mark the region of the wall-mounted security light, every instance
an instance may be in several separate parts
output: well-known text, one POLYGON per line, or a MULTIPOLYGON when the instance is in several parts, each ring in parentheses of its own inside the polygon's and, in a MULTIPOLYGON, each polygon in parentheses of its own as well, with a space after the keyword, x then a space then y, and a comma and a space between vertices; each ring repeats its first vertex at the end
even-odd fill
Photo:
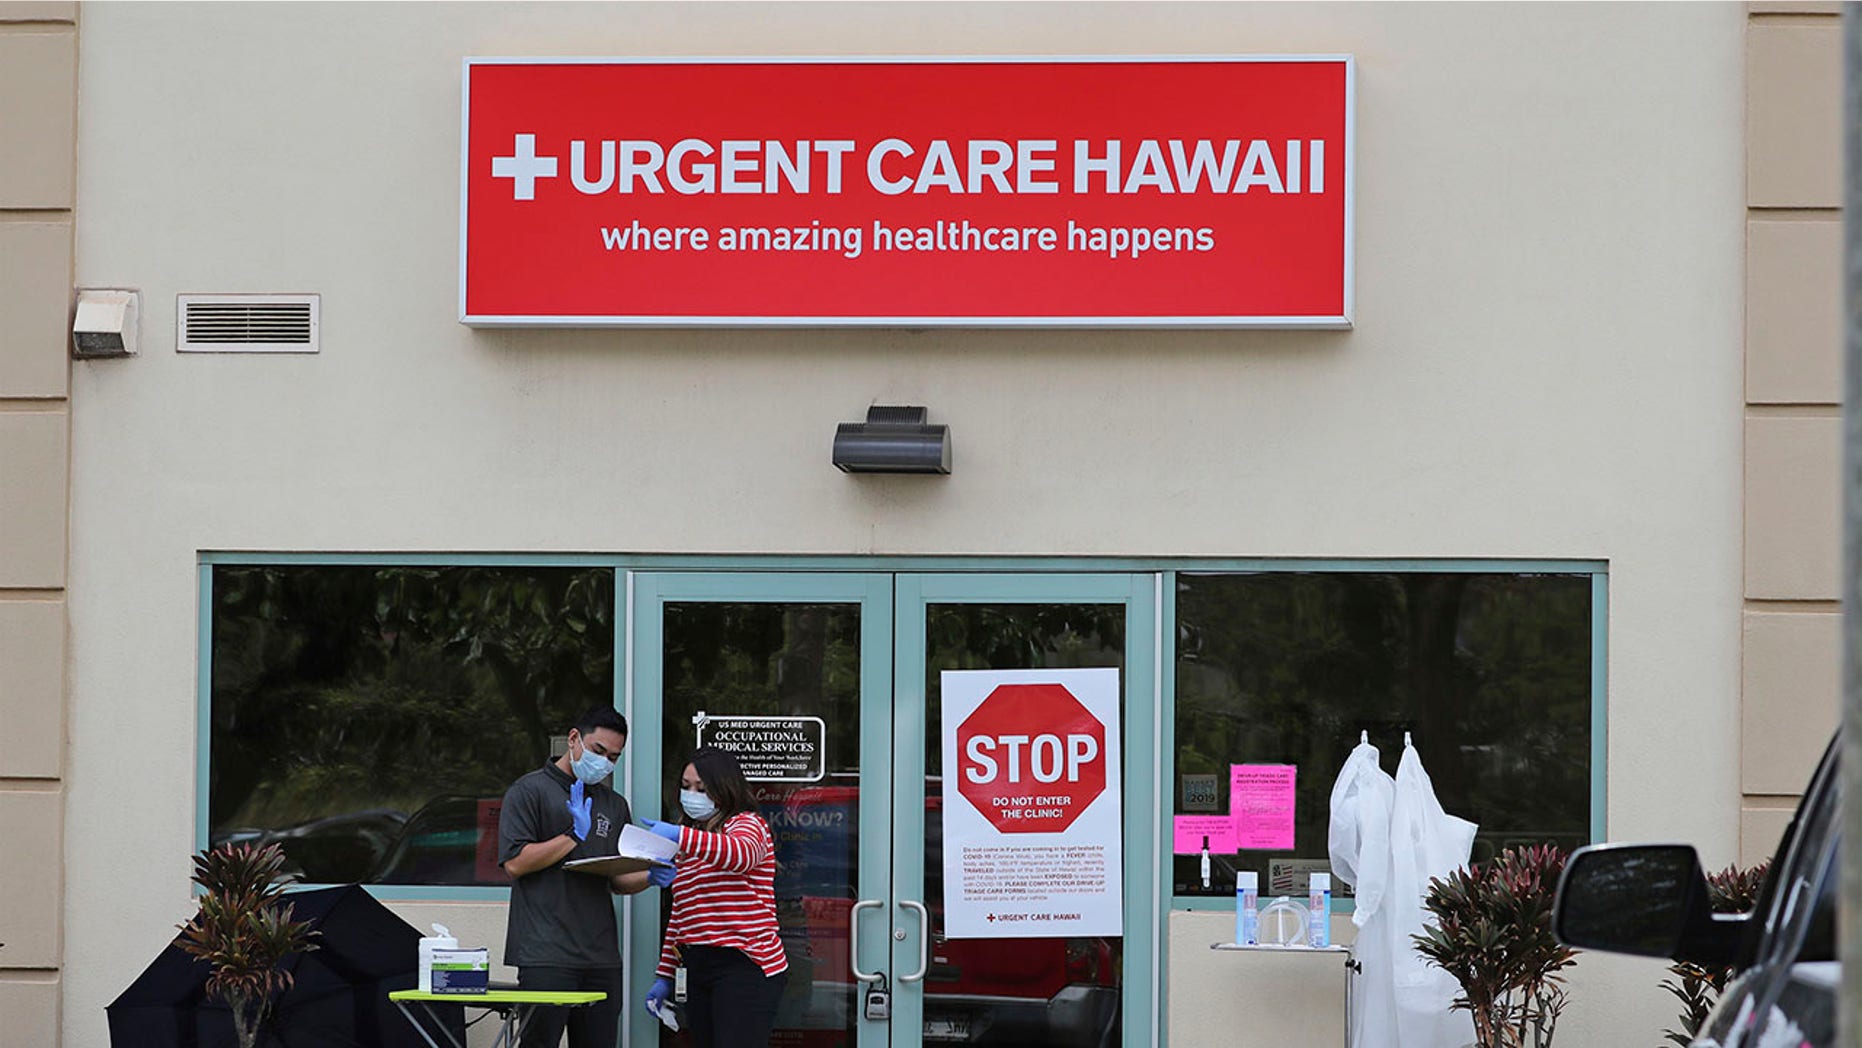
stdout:
POLYGON ((927 424, 927 408, 920 406, 870 406, 864 423, 840 423, 833 442, 832 463, 846 473, 948 474, 951 470, 951 442, 948 426, 927 424))
POLYGON ((107 289, 80 289, 72 332, 72 352, 74 357, 87 359, 125 356, 137 353, 138 312, 138 293, 131 290, 107 289))

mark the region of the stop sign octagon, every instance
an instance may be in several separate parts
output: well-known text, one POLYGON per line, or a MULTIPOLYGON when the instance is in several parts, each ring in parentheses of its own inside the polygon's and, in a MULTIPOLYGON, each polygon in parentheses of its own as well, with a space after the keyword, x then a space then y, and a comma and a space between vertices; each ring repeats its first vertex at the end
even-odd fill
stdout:
POLYGON ((956 738, 958 790, 992 826, 1002 833, 1054 833, 1066 831, 1107 788, 1105 725, 1060 683, 999 684, 959 725, 956 738))

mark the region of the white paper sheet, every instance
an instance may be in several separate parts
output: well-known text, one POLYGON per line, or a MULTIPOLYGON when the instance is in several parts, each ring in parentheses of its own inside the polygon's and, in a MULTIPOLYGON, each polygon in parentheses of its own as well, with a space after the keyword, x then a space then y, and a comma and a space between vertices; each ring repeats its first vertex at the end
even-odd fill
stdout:
POLYGON ((629 824, 623 826, 619 839, 617 854, 624 857, 643 858, 665 863, 672 861, 677 849, 677 844, 637 825, 629 824))

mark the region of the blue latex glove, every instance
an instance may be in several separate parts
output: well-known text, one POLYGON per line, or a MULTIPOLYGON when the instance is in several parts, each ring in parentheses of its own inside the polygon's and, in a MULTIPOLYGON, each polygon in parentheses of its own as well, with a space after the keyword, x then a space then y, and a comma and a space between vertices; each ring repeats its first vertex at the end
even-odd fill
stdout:
POLYGON ((654 863, 648 870, 650 884, 656 887, 664 889, 669 887, 672 883, 676 874, 676 866, 671 864, 662 865, 654 863))
POLYGON ((584 784, 579 780, 572 785, 569 798, 566 803, 572 822, 571 833, 579 841, 585 841, 591 827, 592 798, 586 798, 584 784))
POLYGON ((640 822, 646 829, 655 834, 676 844, 680 841, 680 828, 677 824, 649 819, 644 819, 640 822))
POLYGON ((657 1018, 659 1007, 669 996, 672 990, 672 981, 664 977, 660 977, 655 980, 649 989, 645 998, 645 1008, 649 1015, 657 1018))

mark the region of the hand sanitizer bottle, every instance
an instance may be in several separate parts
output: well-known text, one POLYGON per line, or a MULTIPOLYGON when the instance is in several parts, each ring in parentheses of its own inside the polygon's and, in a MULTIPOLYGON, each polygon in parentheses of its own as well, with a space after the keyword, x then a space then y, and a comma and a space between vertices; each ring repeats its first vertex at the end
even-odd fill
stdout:
POLYGON ((1200 858, 1200 872, 1201 884, 1204 889, 1208 889, 1211 885, 1211 859, 1209 849, 1209 838, 1205 834, 1202 838, 1202 846, 1200 858))
POLYGON ((1237 922, 1236 927, 1236 943, 1242 945, 1257 945, 1259 937, 1258 896, 1258 874, 1254 871, 1242 871, 1237 874, 1236 903, 1237 922))
POLYGON ((1328 948, 1330 944, 1331 897, 1329 873, 1311 873, 1309 880, 1309 921, 1308 944, 1316 948, 1328 948))

